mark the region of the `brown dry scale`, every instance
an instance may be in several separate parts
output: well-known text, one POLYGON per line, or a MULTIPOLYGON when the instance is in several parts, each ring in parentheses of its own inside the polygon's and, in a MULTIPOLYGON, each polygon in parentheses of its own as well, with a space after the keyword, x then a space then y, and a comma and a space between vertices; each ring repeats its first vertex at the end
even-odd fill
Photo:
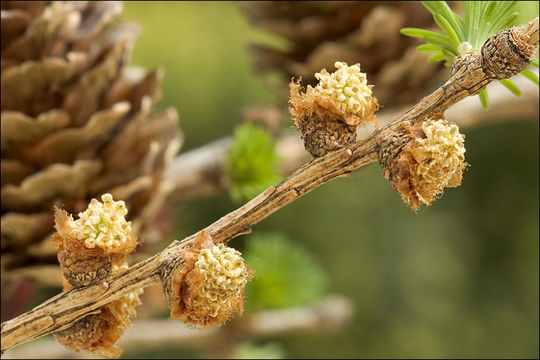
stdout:
POLYGON ((537 48, 538 42, 538 30, 533 31, 535 21, 539 21, 536 19, 525 25, 501 30, 496 34, 489 38, 482 47, 481 52, 482 52, 483 66, 487 73, 497 79, 506 79, 521 72, 526 69, 532 60, 537 48))

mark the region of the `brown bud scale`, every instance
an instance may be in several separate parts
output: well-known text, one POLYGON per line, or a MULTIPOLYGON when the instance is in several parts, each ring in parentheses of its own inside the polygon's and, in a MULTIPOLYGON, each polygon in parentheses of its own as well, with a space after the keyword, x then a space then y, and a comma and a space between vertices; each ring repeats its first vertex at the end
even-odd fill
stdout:
POLYGON ((310 152, 315 157, 319 157, 324 155, 328 152, 340 149, 352 143, 356 140, 356 126, 350 126, 332 116, 331 114, 326 114, 326 119, 319 116, 325 114, 313 113, 312 115, 303 117, 298 123, 298 129, 301 133, 302 138, 304 142, 306 150, 310 152))
POLYGON ((124 329, 122 323, 111 311, 108 304, 100 309, 101 313, 90 315, 78 321, 68 329, 55 333, 55 337, 57 341, 72 350, 77 352, 84 350, 94 353, 100 353, 105 356, 113 358, 119 357, 122 353, 122 349, 114 345, 118 339, 122 336, 124 329))
POLYGON ((497 79, 506 79, 521 72, 527 68, 531 61, 536 50, 536 46, 528 43, 528 37, 522 34, 519 27, 515 28, 503 29, 488 39, 483 46, 481 50, 483 58, 483 66, 487 73, 497 79))
POLYGON ((61 265, 62 263, 63 276, 70 284, 76 287, 90 285, 106 279, 110 275, 111 267, 111 260, 107 257, 97 255, 85 257, 78 257, 66 250, 60 250, 58 253, 58 259, 61 265))

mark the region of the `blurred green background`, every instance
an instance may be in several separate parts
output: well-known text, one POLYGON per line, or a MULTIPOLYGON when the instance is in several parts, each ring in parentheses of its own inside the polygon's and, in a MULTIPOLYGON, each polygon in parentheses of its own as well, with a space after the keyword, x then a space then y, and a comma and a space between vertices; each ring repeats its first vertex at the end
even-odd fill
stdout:
MULTIPOLYGON (((382 176, 378 164, 373 164, 344 179, 333 180, 278 212, 253 228, 254 233, 278 232, 305 248, 326 271, 328 279, 327 292, 343 294, 354 301, 356 314, 346 331, 333 335, 298 335, 267 339, 273 343, 278 341, 285 357, 374 358, 394 357, 433 358, 537 358, 539 354, 539 245, 538 195, 539 166, 538 121, 523 119, 466 131, 467 160, 469 164, 461 188, 445 190, 444 197, 414 214, 382 176)), ((246 46, 251 41, 279 41, 253 29, 237 7, 228 2, 126 2, 123 18, 141 24, 142 33, 135 45, 131 63, 151 68, 158 66, 165 68, 164 95, 159 107, 175 106, 180 115, 180 125, 186 137, 182 152, 230 134, 240 121, 242 107, 246 105, 274 104, 285 107, 252 70, 246 46)), ((236 207, 226 195, 177 205, 174 238, 180 239, 211 223, 236 207)), ((132 353, 127 348, 124 357, 197 357, 192 351, 177 349, 132 353)), ((538 1, 527 5, 526 19, 538 14, 538 1)), ((243 250, 250 236, 232 240, 231 245, 243 250)))

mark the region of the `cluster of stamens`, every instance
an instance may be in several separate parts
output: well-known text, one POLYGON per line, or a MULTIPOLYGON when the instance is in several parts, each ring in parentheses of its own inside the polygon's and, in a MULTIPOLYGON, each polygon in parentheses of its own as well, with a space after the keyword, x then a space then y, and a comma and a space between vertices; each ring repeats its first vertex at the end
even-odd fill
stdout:
POLYGON ((123 323, 126 328, 131 325, 130 318, 133 318, 137 316, 136 307, 141 304, 139 296, 145 291, 142 289, 138 289, 128 294, 123 296, 117 300, 120 305, 119 313, 121 314, 120 319, 123 323))
POLYGON ((209 316, 216 316, 219 311, 221 304, 226 303, 229 298, 238 296, 243 290, 247 282, 247 278, 248 272, 240 253, 235 249, 227 247, 223 243, 208 249, 201 250, 198 259, 194 266, 203 276, 203 281, 200 285, 200 289, 198 303, 205 303, 208 308, 212 310, 209 316))
POLYGON ((464 161, 465 148, 464 145, 464 135, 461 134, 457 125, 445 120, 426 120, 421 126, 427 138, 419 138, 415 139, 417 148, 424 154, 424 159, 417 165, 416 174, 421 178, 423 182, 437 184, 441 187, 447 185, 457 171, 461 168, 464 161))
POLYGON ((103 203, 93 198, 87 208, 84 212, 79 213, 79 219, 71 221, 72 235, 79 240, 84 242, 85 247, 92 249, 96 247, 106 249, 113 249, 121 247, 126 243, 131 235, 131 222, 126 222, 125 217, 127 210, 124 201, 114 201, 111 194, 104 194, 101 198, 103 203))
POLYGON ((359 64, 349 66, 344 62, 338 62, 334 64, 338 70, 330 74, 324 69, 314 75, 320 81, 311 91, 309 86, 307 93, 309 97, 316 98, 330 98, 341 111, 350 113, 355 115, 362 116, 367 112, 372 113, 374 104, 371 100, 372 91, 372 87, 367 84, 366 74, 361 72, 359 64))

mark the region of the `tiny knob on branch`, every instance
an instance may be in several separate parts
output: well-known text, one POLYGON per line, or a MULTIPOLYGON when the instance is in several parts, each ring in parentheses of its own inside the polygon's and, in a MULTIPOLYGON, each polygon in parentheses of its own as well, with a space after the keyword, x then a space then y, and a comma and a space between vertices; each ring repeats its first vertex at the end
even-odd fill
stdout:
POLYGON ((526 25, 501 30, 486 41, 481 50, 483 58, 483 67, 489 75, 497 79, 506 79, 521 72, 527 68, 531 61, 538 45, 538 17, 526 25))

